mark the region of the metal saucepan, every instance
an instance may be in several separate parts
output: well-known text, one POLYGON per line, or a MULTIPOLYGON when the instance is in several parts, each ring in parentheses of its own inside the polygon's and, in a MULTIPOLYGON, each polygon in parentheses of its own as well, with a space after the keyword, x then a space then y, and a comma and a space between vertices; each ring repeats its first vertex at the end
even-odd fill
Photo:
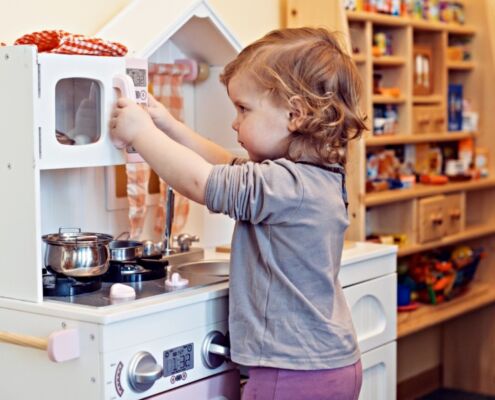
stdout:
POLYGON ((74 229, 70 228, 60 228, 58 234, 49 234, 42 236, 42 240, 46 243, 45 258, 44 263, 46 268, 49 268, 56 272, 72 277, 92 277, 102 275, 108 270, 110 258, 109 244, 114 237, 106 234, 81 232, 79 228, 74 229))

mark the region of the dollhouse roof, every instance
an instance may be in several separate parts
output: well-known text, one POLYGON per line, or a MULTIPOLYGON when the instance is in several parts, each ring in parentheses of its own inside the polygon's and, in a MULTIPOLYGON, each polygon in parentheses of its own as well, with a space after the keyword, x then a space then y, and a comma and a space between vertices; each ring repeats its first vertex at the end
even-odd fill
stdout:
POLYGON ((120 42, 128 47, 130 56, 148 58, 166 42, 170 40, 182 50, 188 57, 206 62, 211 65, 224 65, 234 57, 241 48, 240 44, 224 24, 206 0, 134 0, 112 19, 96 35, 99 37, 120 42))

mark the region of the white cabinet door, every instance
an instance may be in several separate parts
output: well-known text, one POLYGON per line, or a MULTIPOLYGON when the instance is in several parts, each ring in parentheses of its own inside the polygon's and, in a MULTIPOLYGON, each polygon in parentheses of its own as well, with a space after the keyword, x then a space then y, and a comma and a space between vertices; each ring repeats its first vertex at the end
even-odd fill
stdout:
POLYGON ((396 312, 397 296, 397 281, 396 274, 394 273, 352 286, 344 288, 344 293, 349 306, 359 343, 360 348, 362 353, 382 345, 388 342, 395 340, 397 329, 397 316, 396 312))
POLYGON ((363 382, 360 395, 358 400, 396 400, 396 342, 394 341, 378 348, 362 354, 363 376, 363 382))

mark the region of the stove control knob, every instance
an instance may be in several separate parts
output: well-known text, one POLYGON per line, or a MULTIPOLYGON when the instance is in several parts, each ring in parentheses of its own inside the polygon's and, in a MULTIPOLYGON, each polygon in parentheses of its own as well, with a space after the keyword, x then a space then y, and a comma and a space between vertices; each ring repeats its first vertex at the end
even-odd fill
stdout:
POLYGON ((213 369, 218 367, 223 364, 225 360, 230 360, 230 351, 228 334, 224 335, 218 331, 211 331, 206 337, 203 342, 202 350, 203 362, 208 368, 213 369))
POLYGON ((156 361, 154 357, 150 353, 142 351, 136 354, 132 359, 129 365, 128 376, 129 383, 132 389, 136 392, 143 392, 151 388, 158 379, 162 377, 163 369, 156 361))

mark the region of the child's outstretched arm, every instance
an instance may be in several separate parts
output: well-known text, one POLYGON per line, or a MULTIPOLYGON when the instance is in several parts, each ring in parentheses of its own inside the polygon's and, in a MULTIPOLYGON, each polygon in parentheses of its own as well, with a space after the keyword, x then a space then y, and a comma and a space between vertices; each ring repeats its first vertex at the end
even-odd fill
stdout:
POLYGON ((174 118, 164 105, 157 101, 153 96, 149 95, 149 102, 148 111, 156 126, 170 137, 176 141, 191 149, 203 157, 204 159, 213 164, 227 164, 231 162, 234 157, 229 151, 200 135, 183 123, 174 118))
POLYGON ((205 204, 205 189, 207 180, 213 165, 190 149, 174 141, 156 127, 148 113, 129 99, 121 98, 118 102, 111 119, 111 134, 114 141, 128 145, 132 145, 149 164, 156 173, 177 191, 192 200, 201 204, 205 204))

